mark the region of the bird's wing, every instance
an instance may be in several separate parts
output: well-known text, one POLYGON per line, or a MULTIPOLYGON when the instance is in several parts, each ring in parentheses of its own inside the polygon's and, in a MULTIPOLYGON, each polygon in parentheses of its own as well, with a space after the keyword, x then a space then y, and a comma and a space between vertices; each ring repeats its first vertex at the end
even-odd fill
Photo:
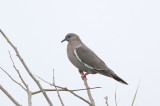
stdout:
POLYGON ((84 45, 82 46, 77 47, 74 51, 74 53, 77 59, 83 64, 90 69, 105 70, 106 70, 107 67, 103 61, 90 49, 84 45))
POLYGON ((108 68, 102 60, 91 50, 86 46, 84 45, 82 46, 77 47, 74 51, 74 53, 76 57, 79 61, 80 62, 93 71, 98 72, 96 73, 102 74, 107 76, 112 77, 116 80, 122 83, 127 84, 124 80, 117 76, 112 70, 108 68))

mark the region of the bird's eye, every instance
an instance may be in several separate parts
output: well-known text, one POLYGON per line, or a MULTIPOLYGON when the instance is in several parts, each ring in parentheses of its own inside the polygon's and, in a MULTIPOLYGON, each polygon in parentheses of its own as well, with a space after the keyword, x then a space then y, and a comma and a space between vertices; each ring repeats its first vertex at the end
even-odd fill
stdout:
POLYGON ((71 38, 70 34, 68 37, 69 38, 71 38))

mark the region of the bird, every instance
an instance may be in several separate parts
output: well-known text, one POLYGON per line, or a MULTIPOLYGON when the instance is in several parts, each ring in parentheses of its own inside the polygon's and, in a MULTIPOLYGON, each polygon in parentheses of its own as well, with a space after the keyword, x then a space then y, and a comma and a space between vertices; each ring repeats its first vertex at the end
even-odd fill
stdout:
POLYGON ((94 74, 98 73, 108 77, 112 78, 121 83, 128 85, 128 83, 122 79, 117 75, 109 68, 107 66, 94 52, 83 43, 78 35, 74 33, 68 33, 65 37, 61 42, 61 43, 65 41, 68 41, 67 50, 67 54, 68 58, 73 65, 77 68, 79 69, 80 73, 83 72, 87 72, 81 76, 81 77, 83 80, 85 76, 86 78, 86 75, 90 74, 94 74))

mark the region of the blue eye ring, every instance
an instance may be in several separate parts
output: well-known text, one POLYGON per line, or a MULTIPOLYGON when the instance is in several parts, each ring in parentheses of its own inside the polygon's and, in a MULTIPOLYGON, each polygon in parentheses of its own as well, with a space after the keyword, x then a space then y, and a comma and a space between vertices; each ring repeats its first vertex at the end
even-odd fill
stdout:
POLYGON ((71 38, 71 35, 70 35, 66 38, 71 38))

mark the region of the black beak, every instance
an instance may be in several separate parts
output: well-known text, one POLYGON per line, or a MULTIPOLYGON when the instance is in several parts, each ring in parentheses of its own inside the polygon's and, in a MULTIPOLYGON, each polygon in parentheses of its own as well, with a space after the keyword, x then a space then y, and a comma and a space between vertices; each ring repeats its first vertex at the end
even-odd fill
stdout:
POLYGON ((61 41, 61 43, 67 40, 65 39, 61 41))

